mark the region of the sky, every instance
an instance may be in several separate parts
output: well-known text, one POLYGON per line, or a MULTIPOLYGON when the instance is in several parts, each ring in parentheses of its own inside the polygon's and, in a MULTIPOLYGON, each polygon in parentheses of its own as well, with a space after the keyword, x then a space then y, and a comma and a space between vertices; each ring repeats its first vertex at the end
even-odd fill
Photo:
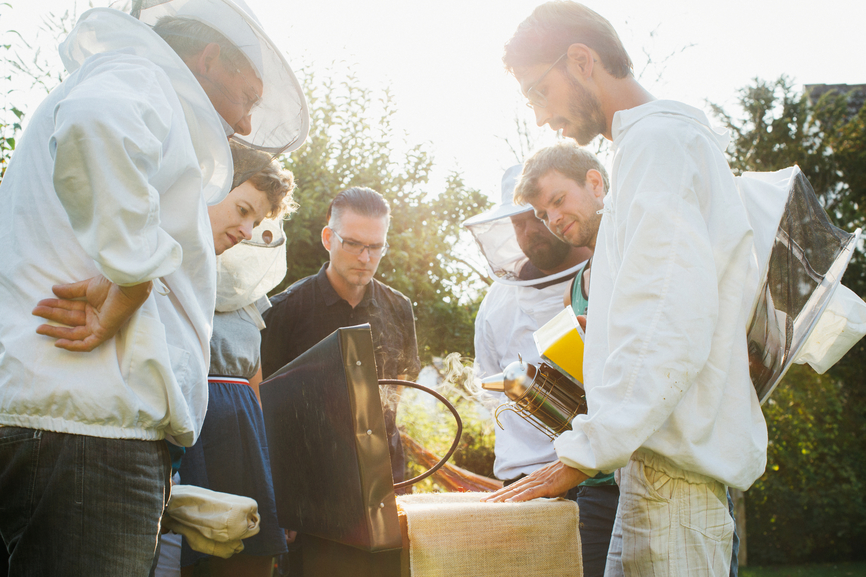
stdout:
MULTIPOLYGON (((449 171, 460 170, 467 184, 497 198, 502 171, 518 161, 508 145, 517 143, 517 120, 534 123, 532 112, 524 106, 515 81, 504 71, 501 61, 503 45, 539 1, 535 0, 439 0, 432 2, 397 0, 319 0, 303 3, 284 0, 246 0, 294 68, 304 65, 322 71, 333 62, 353 70, 359 81, 377 93, 390 87, 396 106, 397 150, 420 143, 433 154, 435 166, 428 192, 435 194, 449 171)), ((641 80, 656 97, 676 99, 709 111, 708 100, 735 114, 737 92, 756 77, 771 81, 786 73, 800 89, 803 84, 866 84, 866 67, 862 63, 866 40, 861 28, 866 19, 866 2, 849 0, 729 0, 721 3, 696 0, 621 0, 617 2, 586 0, 586 4, 607 18, 617 30, 639 73, 645 69, 646 53, 663 66, 648 67, 641 80)), ((52 40, 44 34, 37 35, 42 15, 69 10, 80 14, 89 4, 80 0, 9 0, 11 8, 0 6, 0 31, 15 30, 28 40, 52 40)), ((553 142, 552 131, 537 130, 539 146, 553 142)), ((94 0, 94 6, 106 5, 108 0, 94 0)), ((46 53, 55 49, 44 45, 46 53)))

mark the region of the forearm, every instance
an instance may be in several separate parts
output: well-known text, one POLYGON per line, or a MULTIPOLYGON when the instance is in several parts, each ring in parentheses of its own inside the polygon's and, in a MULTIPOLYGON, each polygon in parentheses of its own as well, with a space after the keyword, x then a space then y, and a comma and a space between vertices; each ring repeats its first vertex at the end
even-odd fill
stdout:
POLYGON ((261 408, 262 405, 260 393, 260 384, 263 379, 261 363, 256 373, 249 381, 249 385, 253 390, 261 408))

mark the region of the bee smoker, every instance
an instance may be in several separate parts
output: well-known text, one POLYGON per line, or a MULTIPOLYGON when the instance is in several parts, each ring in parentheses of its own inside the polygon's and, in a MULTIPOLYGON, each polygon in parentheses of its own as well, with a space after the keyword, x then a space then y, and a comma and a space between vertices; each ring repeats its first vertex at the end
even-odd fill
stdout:
POLYGON ((482 386, 485 390, 505 393, 511 401, 496 408, 495 416, 501 428, 498 417, 502 411, 513 411, 553 440, 565 430, 571 430, 571 421, 575 416, 588 412, 583 388, 554 367, 542 361, 536 366, 521 360, 509 364, 502 373, 481 380, 482 386))

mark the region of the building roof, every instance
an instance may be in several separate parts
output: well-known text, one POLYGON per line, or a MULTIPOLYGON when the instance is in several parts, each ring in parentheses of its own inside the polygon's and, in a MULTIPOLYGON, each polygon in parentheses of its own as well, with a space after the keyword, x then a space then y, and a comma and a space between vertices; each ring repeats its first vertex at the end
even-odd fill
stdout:
POLYGON ((810 85, 805 85, 805 91, 810 103, 814 105, 824 94, 831 92, 836 92, 840 94, 849 94, 847 119, 849 119, 857 115, 860 110, 866 103, 866 84, 855 85, 841 84, 814 84, 810 85))

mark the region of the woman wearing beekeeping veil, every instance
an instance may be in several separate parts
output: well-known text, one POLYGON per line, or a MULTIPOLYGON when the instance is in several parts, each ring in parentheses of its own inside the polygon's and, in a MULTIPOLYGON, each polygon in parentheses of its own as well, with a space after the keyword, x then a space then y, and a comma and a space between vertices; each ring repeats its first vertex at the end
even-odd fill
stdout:
POLYGON ((290 69, 248 11, 228 0, 220 2, 169 2, 153 9, 139 6, 135 16, 108 7, 87 10, 59 49, 68 76, 33 113, 0 187, 0 235, 7 255, 0 260, 0 301, 5 306, 0 338, 0 534, 9 553, 11 574, 80 575, 146 575, 151 568, 167 491, 168 456, 163 437, 190 447, 199 435, 207 406, 207 373, 216 288, 216 259, 207 208, 225 197, 232 185, 232 161, 226 133, 271 155, 301 145, 307 129, 306 105, 290 69))
MULTIPOLYGON (((258 397, 258 384, 261 379, 259 331, 265 326, 260 313, 270 306, 266 293, 282 280, 286 272, 286 247, 280 217, 296 209, 291 193, 294 185, 291 173, 281 169, 275 161, 269 161, 265 167, 234 188, 225 200, 209 209, 217 260, 217 296, 213 335, 210 342, 209 399, 207 412, 199 439, 184 455, 180 468, 180 483, 252 498, 258 503, 260 529, 257 535, 243 540, 244 550, 228 559, 209 556, 193 550, 185 538, 181 558, 182 574, 192 574, 196 563, 207 563, 211 575, 270 575, 273 557, 286 551, 285 537, 277 522, 264 424, 258 397)), ((261 165, 263 152, 233 146, 236 167, 261 165)))

